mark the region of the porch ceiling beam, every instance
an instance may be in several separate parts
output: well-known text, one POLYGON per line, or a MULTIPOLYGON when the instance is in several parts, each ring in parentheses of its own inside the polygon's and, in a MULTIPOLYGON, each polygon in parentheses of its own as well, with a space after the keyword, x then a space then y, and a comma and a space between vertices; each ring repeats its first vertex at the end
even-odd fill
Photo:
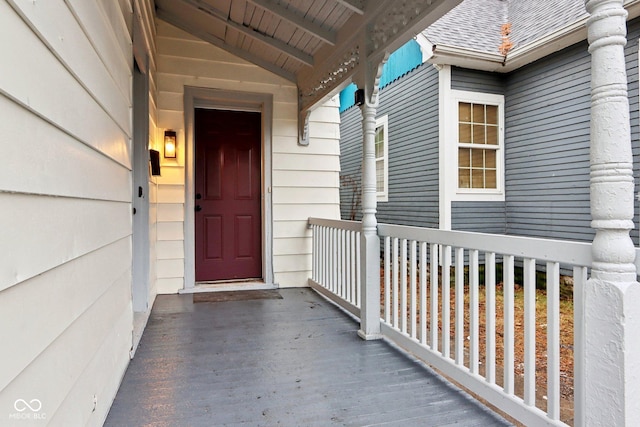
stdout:
POLYGON ((344 87, 343 83, 353 76, 361 73, 365 62, 378 63, 384 58, 385 53, 394 51, 461 2, 463 0, 409 0, 401 2, 390 0, 381 0, 367 3, 364 15, 353 14, 338 33, 337 43, 336 47, 322 46, 314 55, 315 67, 301 69, 298 76, 301 100, 299 109, 301 113, 323 99, 336 93, 340 88, 344 87))
POLYGON ((222 40, 206 31, 189 24, 176 17, 172 14, 158 8, 156 14, 159 18, 181 29, 230 53, 276 74, 292 82, 296 83, 296 76, 292 73, 287 72, 275 64, 234 46, 228 44, 222 40))
POLYGON ((296 13, 271 0, 246 0, 249 2, 271 13, 288 22, 303 31, 315 37, 332 46, 336 44, 336 34, 334 31, 328 30, 296 13))
POLYGON ((263 34, 247 26, 239 24, 226 18, 227 17, 221 16, 221 12, 201 0, 179 0, 182 2, 198 9, 214 19, 250 38, 273 48, 293 59, 305 65, 313 66, 313 58, 312 56, 281 41, 263 34))
POLYGON ((349 9, 355 13, 362 15, 364 14, 364 5, 362 0, 336 0, 337 3, 349 9))

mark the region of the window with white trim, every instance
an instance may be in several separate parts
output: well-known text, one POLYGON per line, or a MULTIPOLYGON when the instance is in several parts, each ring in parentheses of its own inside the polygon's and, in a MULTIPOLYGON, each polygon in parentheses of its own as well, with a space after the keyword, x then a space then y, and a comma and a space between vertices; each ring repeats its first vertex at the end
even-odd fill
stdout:
POLYGON ((375 150, 376 172, 376 183, 377 201, 382 202, 388 201, 388 116, 386 115, 376 119, 375 140, 375 150))
POLYGON ((457 188, 456 194, 479 200, 496 196, 503 196, 504 176, 504 128, 503 124, 504 96, 471 92, 453 91, 455 101, 455 137, 457 188))

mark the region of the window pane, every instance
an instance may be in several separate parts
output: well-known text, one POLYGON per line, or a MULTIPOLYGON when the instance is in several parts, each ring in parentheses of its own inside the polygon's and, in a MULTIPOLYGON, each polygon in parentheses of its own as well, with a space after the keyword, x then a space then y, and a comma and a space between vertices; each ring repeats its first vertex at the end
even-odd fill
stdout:
POLYGON ((484 158, 483 160, 485 150, 475 149, 472 150, 472 154, 471 165, 474 168, 483 168, 484 166, 484 158))
POLYGON ((475 168, 471 170, 471 174, 472 188, 484 188, 484 170, 482 169, 477 169, 475 168))
POLYGON ((484 106, 485 105, 473 104, 473 110, 472 121, 475 123, 485 123, 484 106))
POLYGON ((497 188, 496 170, 493 170, 489 169, 485 171, 485 188, 489 188, 493 189, 497 188))
POLYGON ((377 192, 383 192, 384 190, 384 161, 376 161, 376 188, 377 192))
POLYGON ((470 161, 470 152, 471 150, 464 148, 460 148, 458 153, 458 157, 459 167, 463 168, 467 166, 467 168, 471 166, 470 161))
POLYGON ((484 125, 480 125, 474 124, 473 127, 473 141, 471 141, 475 144, 484 144, 486 143, 485 138, 485 127, 484 125))
POLYGON ((460 168, 459 171, 459 185, 458 183, 459 188, 470 188, 470 169, 466 169, 460 168))
POLYGON ((488 105, 486 107, 486 123, 489 124, 498 124, 498 106, 488 105))
POLYGON ((496 154, 497 154, 495 150, 485 150, 485 167, 488 168, 495 169, 496 167, 496 154))
POLYGON ((461 122, 471 122, 471 104, 469 103, 459 103, 459 116, 458 120, 461 122))
POLYGON ((462 143, 471 143, 471 125, 469 124, 461 124, 463 123, 459 124, 459 142, 462 143))
POLYGON ((497 145, 498 145, 498 130, 497 126, 487 126, 486 129, 486 144, 497 145))
POLYGON ((377 159, 380 158, 384 157, 384 143, 382 142, 376 142, 375 145, 375 156, 377 159))

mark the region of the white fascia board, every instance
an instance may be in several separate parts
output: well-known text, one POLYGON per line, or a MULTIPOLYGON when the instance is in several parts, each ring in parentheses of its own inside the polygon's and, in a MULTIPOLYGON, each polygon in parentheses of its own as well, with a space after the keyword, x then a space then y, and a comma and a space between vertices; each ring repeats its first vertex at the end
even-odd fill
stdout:
POLYGON ((433 49, 433 55, 429 58, 427 62, 439 65, 451 65, 465 68, 496 72, 503 72, 504 64, 503 66, 504 57, 498 53, 494 54, 459 47, 436 44, 433 49))

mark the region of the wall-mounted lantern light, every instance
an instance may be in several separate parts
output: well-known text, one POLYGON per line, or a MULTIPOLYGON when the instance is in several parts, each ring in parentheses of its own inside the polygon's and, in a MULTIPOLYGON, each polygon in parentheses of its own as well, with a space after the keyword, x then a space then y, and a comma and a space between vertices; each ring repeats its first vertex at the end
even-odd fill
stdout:
POLYGON ((166 130, 164 133, 164 158, 176 158, 176 131, 166 130))

